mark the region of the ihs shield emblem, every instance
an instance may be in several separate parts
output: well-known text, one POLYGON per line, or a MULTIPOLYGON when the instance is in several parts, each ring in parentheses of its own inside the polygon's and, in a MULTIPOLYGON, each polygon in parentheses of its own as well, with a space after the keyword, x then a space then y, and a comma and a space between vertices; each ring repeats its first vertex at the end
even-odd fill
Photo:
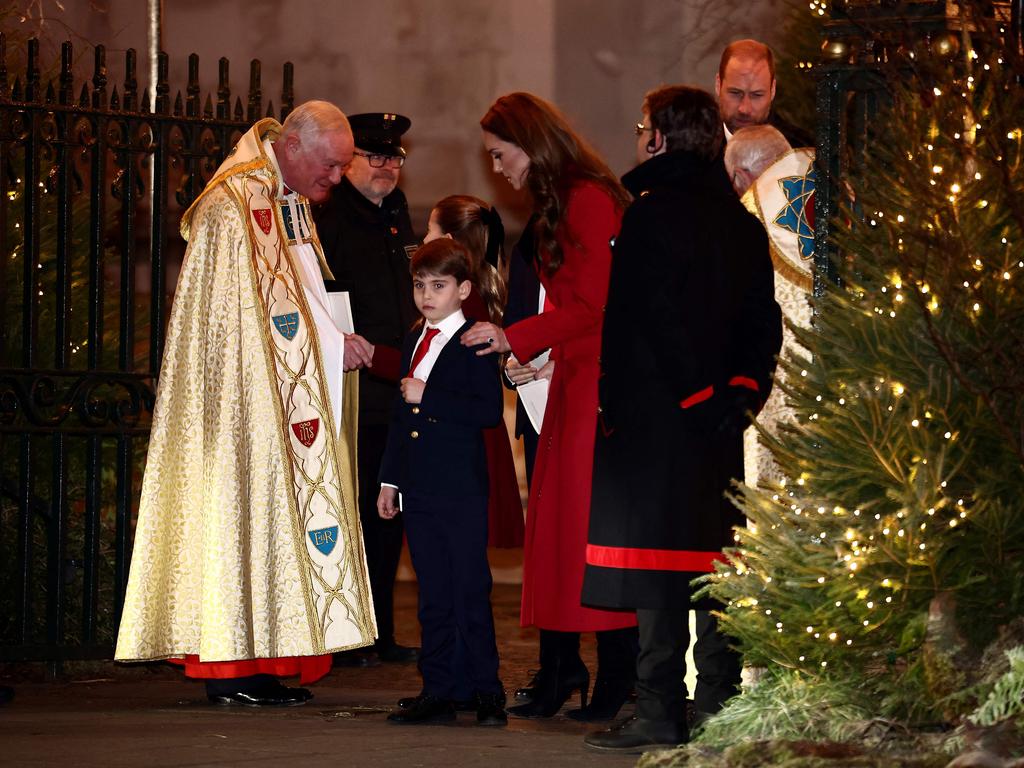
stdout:
POLYGON ((312 445, 316 438, 319 430, 319 418, 315 418, 300 422, 292 423, 291 427, 296 437, 304 446, 308 448, 312 445))
POLYGON ((271 317, 277 330, 286 340, 291 341, 297 333, 299 326, 299 316, 298 312, 294 312, 271 317))
POLYGON ((272 222, 272 213, 270 208, 262 208, 260 209, 253 209, 252 213, 258 227, 262 230, 265 235, 269 235, 271 230, 272 222))

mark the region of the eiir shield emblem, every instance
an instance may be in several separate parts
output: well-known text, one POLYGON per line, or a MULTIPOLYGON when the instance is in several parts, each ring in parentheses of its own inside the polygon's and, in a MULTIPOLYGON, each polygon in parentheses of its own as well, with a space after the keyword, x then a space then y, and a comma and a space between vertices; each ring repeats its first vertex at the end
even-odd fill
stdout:
POLYGON ((339 526, 331 526, 326 528, 308 531, 308 535, 315 548, 324 555, 330 555, 337 543, 339 526))

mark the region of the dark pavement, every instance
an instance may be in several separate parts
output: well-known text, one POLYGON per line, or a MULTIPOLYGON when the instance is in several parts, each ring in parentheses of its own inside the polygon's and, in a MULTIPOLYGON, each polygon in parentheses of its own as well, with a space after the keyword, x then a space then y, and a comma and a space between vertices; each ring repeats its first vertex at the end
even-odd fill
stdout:
MULTIPOLYGON (((548 721, 511 720, 507 728, 477 727, 473 713, 460 713, 456 724, 401 727, 387 722, 385 716, 399 697, 418 693, 420 681, 414 665, 381 665, 376 667, 336 669, 312 688, 316 698, 304 706, 279 709, 221 707, 208 704, 201 684, 187 680, 170 665, 132 665, 94 664, 68 667, 68 678, 54 683, 32 678, 33 672, 17 667, 0 677, 0 683, 16 687, 15 701, 0 709, 0 766, 380 766, 384 768, 413 768, 443 766, 540 768, 591 765, 615 768, 635 765, 637 757, 596 753, 584 748, 581 737, 595 726, 577 723, 560 714, 548 721)), ((536 630, 518 627, 518 585, 497 585, 493 596, 504 682, 509 692, 526 681, 536 662, 536 630)), ((404 644, 418 644, 414 584, 401 583, 396 597, 398 640, 404 644)), ((584 638, 584 654, 593 673, 593 635, 584 638)), ((578 697, 565 707, 578 706, 578 697)), ((632 713, 628 703, 622 714, 632 713)))

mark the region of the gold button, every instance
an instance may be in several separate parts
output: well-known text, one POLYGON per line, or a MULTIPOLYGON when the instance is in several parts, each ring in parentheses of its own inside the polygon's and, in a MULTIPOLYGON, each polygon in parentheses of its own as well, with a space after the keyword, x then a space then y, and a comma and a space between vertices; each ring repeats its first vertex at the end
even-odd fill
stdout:
POLYGON ((418 431, 413 430, 410 434, 411 438, 416 439, 420 436, 419 435, 418 431))
POLYGON ((412 409, 412 413, 415 415, 420 413, 420 410, 418 406, 414 406, 412 409))

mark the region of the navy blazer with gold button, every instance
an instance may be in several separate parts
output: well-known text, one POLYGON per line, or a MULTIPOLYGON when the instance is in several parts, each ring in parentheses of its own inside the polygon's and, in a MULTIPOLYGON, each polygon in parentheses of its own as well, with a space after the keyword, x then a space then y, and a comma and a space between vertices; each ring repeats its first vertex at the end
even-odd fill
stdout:
MULTIPOLYGON (((487 496, 489 488, 486 457, 482 429, 495 426, 502 419, 503 401, 496 354, 477 356, 474 348, 462 346, 460 337, 474 322, 468 319, 443 348, 428 376, 420 404, 408 404, 399 394, 395 401, 379 477, 380 482, 397 486, 405 503, 459 496, 487 496)), ((402 350, 402 371, 408 370, 421 330, 417 328, 405 338, 402 350)))

